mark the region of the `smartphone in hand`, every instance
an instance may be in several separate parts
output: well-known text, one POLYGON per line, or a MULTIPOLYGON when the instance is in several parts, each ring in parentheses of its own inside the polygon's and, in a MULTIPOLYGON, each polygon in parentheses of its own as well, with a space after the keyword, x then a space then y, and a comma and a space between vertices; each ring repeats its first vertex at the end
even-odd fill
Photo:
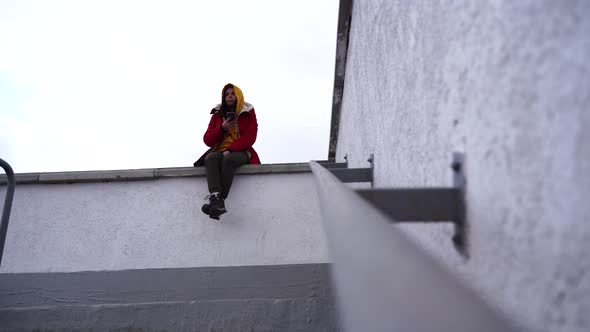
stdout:
POLYGON ((226 115, 226 119, 230 119, 228 120, 233 121, 235 118, 235 112, 227 112, 226 115))

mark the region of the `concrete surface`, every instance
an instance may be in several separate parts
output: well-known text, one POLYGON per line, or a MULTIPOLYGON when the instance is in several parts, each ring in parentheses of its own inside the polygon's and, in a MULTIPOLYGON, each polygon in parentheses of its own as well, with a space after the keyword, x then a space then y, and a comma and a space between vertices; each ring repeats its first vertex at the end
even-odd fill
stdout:
MULTIPOLYGON (((324 263, 328 261, 312 175, 308 172, 288 173, 237 175, 226 205, 229 211, 221 217, 221 222, 214 221, 199 210, 207 191, 206 179, 202 177, 165 178, 139 181, 123 181, 62 184, 17 184, 1 269, 1 273, 90 271, 159 268, 324 263)), ((5 186, 0 186, 0 200, 4 200, 5 186)))
POLYGON ((447 186, 451 184, 450 160, 453 151, 465 152, 466 162, 468 219, 470 223, 471 260, 462 261, 451 246, 452 227, 428 225, 404 226, 405 231, 524 328, 541 331, 590 331, 590 223, 590 206, 586 203, 590 194, 590 71, 590 1, 418 1, 354 1, 336 159, 341 162, 347 153, 350 167, 368 167, 366 160, 371 152, 375 155, 375 187, 447 186))
POLYGON ((170 302, 91 306, 60 306, 62 307, 16 309, 7 316, 5 310, 0 310, 0 316, 3 320, 2 332, 43 331, 139 331, 144 332, 181 331, 325 331, 341 331, 333 318, 335 314, 333 304, 327 298, 318 298, 304 299, 297 298, 293 299, 261 299, 239 300, 170 302))
POLYGON ((281 265, 163 269, 146 269, 114 271, 59 273, 32 273, 0 274, 0 331, 66 330, 133 330, 150 331, 273 330, 323 331, 336 330, 335 305, 333 300, 328 264, 300 264, 296 265, 281 265))
POLYGON ((95 271, 60 273, 12 273, 0 274, 0 308, 45 307, 67 305, 89 305, 188 301, 199 300, 244 300, 256 298, 274 299, 291 298, 330 297, 332 293, 329 272, 330 264, 292 264, 287 265, 235 266, 186 268, 121 270, 117 271, 95 271))

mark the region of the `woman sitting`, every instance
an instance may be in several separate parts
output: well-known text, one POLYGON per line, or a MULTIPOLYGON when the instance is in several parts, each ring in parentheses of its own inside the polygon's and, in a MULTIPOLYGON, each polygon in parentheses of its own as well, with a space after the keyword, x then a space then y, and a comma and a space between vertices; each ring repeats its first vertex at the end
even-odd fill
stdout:
POLYGON ((252 146, 256 140, 258 127, 254 106, 244 101, 243 93, 238 87, 232 84, 226 84, 222 90, 222 102, 211 110, 211 117, 208 128, 204 136, 204 143, 211 148, 195 162, 194 166, 205 166, 209 192, 210 194, 206 197, 206 201, 201 210, 211 218, 219 220, 219 216, 227 211, 224 201, 228 196, 236 169, 240 166, 246 164, 260 164, 259 158, 252 146))

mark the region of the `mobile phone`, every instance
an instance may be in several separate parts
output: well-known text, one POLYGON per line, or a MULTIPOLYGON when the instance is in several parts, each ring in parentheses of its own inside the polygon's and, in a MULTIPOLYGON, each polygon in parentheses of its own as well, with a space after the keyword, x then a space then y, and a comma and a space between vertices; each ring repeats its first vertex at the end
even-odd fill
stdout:
POLYGON ((226 118, 230 120, 231 121, 233 121, 235 118, 235 112, 227 112, 226 114, 226 118))

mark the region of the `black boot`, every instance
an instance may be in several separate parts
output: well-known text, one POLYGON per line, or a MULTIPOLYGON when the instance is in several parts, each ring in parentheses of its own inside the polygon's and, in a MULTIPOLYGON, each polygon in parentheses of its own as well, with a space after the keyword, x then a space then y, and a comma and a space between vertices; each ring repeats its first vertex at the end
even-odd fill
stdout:
POLYGON ((208 203, 206 203, 202 205, 201 210, 204 214, 209 215, 210 213, 210 204, 208 203))
MULTIPOLYGON (((219 220, 219 216, 227 211, 225 207, 224 200, 220 193, 214 193, 210 195, 209 200, 210 201, 208 210, 210 218, 214 219, 219 220)), ((206 208, 204 207, 203 206, 202 210, 206 208)))
POLYGON ((211 196, 213 195, 208 195, 205 197, 205 201, 207 201, 202 205, 201 210, 204 214, 208 215, 210 214, 211 202, 211 196))

